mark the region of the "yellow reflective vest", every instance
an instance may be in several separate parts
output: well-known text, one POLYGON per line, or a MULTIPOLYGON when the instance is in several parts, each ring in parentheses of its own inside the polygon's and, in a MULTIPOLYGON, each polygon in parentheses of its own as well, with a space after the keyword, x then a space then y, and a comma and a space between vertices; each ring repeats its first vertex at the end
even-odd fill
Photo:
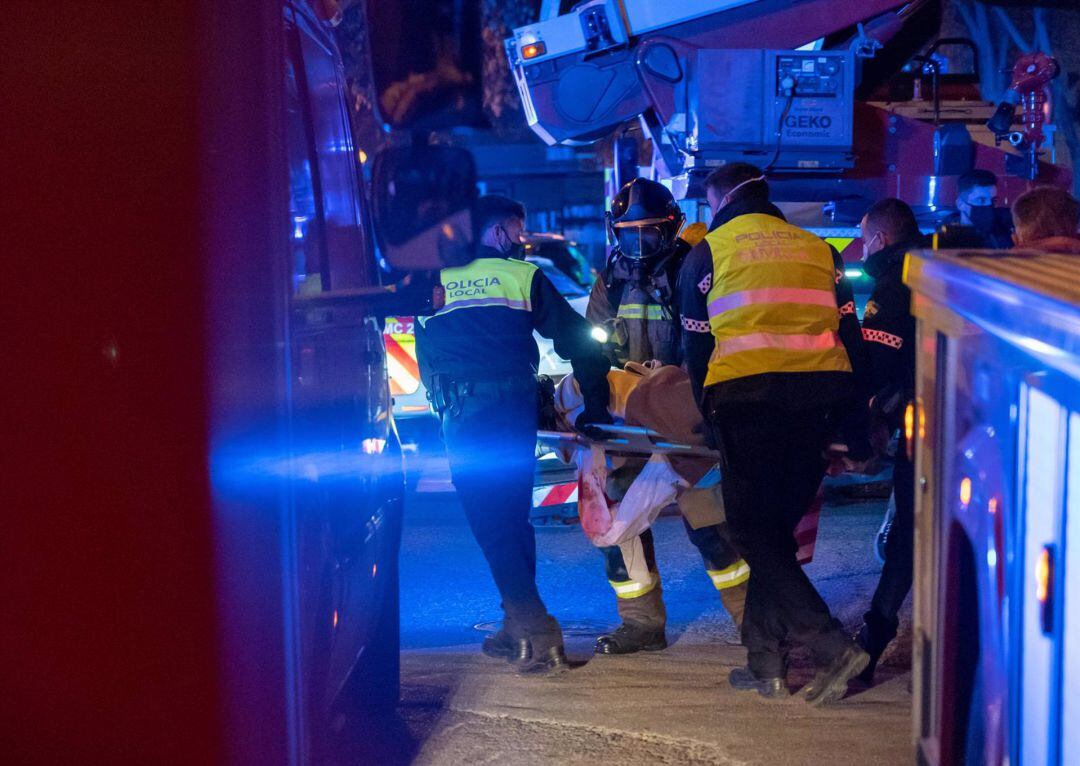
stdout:
POLYGON ((707 295, 709 323, 716 344, 709 363, 706 386, 760 374, 796 372, 852 371, 850 362, 839 336, 839 313, 836 300, 834 263, 830 247, 816 236, 771 215, 755 213, 738 216, 705 236, 713 262, 713 279, 707 295))
POLYGON ((436 313, 441 315, 464 308, 489 307, 502 307, 530 312, 532 281, 539 267, 524 261, 502 258, 478 258, 464 266, 442 269, 441 281, 445 294, 445 306, 436 313))

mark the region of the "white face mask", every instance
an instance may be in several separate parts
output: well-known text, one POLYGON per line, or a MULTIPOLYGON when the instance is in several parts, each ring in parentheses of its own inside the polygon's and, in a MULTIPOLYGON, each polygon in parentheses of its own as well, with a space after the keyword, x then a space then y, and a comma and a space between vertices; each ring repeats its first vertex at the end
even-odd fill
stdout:
POLYGON ((720 200, 714 215, 720 212, 725 206, 729 204, 733 195, 742 187, 752 183, 763 182, 766 180, 764 175, 743 181, 727 192, 720 200))

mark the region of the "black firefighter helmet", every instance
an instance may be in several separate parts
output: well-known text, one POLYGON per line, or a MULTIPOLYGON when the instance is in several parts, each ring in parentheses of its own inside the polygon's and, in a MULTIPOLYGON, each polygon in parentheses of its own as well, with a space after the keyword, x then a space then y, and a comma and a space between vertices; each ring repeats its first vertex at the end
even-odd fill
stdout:
POLYGON ((642 178, 636 178, 624 185, 614 197, 608 217, 609 233, 621 256, 636 261, 646 261, 666 253, 674 243, 685 218, 668 188, 657 182, 642 178))

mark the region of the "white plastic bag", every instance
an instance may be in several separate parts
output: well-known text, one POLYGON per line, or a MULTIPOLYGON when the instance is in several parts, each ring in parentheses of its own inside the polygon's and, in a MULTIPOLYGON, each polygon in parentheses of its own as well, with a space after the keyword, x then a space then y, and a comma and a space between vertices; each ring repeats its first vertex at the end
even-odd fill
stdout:
MULTIPOLYGON (((674 502, 679 486, 688 486, 672 468, 666 456, 657 454, 652 456, 630 486, 622 500, 614 505, 614 515, 606 530, 590 532, 585 526, 585 519, 582 515, 583 527, 593 544, 599 547, 614 546, 636 537, 649 528, 662 509, 674 502)), ((609 500, 608 508, 613 504, 609 500)))

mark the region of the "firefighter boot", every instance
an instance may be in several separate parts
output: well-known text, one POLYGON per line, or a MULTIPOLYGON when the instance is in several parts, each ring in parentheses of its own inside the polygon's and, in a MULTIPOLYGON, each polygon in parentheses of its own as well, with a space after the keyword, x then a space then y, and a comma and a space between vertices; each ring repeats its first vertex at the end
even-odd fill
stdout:
POLYGON ((525 638, 513 639, 504 628, 500 628, 495 634, 485 637, 482 644, 482 653, 490 657, 504 659, 513 664, 521 664, 530 658, 531 648, 529 641, 525 638))
POLYGON ((665 630, 663 626, 655 627, 644 626, 631 623, 623 623, 614 632, 598 637, 595 648, 595 653, 599 654, 614 655, 635 653, 639 651, 657 651, 665 649, 667 645, 665 630))
MULTIPOLYGON (((594 651, 598 654, 629 654, 641 651, 658 651, 667 648, 665 631, 666 611, 662 596, 662 588, 657 575, 654 586, 642 593, 621 594, 617 589, 617 606, 622 623, 614 632, 598 637, 594 651)), ((617 588, 621 583, 613 583, 617 588)))

